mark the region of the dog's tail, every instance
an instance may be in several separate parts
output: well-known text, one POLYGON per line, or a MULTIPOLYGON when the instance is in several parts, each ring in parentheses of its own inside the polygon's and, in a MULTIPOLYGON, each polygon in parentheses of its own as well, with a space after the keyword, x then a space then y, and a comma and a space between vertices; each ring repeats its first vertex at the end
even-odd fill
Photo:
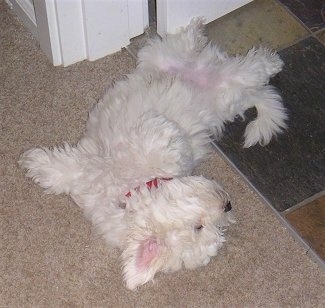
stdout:
POLYGON ((249 123, 246 128, 245 133, 245 138, 244 147, 247 148, 254 145, 258 143, 262 145, 267 145, 271 141, 272 137, 280 133, 287 128, 286 120, 288 119, 287 112, 282 103, 281 97, 272 86, 267 85, 261 88, 250 95, 249 96, 250 103, 255 106, 257 111, 257 115, 256 119, 249 123))

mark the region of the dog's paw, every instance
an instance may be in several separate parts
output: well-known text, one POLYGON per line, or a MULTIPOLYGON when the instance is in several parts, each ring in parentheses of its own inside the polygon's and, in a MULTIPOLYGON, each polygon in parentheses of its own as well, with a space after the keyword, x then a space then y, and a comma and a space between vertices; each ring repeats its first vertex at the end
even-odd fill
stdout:
POLYGON ((27 170, 26 176, 32 179, 36 183, 42 187, 49 190, 53 183, 53 174, 51 166, 51 162, 48 154, 46 149, 34 148, 29 150, 22 154, 18 162, 20 167, 27 170))
POLYGON ((284 64, 277 53, 269 49, 263 47, 257 48, 259 49, 253 48, 248 51, 247 55, 243 58, 239 57, 239 65, 240 71, 234 72, 234 76, 236 80, 240 79, 242 83, 248 87, 252 87, 265 85, 269 83, 270 78, 274 76, 281 71, 284 64))
POLYGON ((74 161, 72 157, 69 157, 65 154, 68 150, 68 144, 63 148, 55 148, 52 150, 45 148, 33 148, 22 154, 18 162, 20 167, 27 170, 26 176, 32 179, 36 183, 46 190, 47 193, 59 194, 62 193, 69 193, 69 183, 71 182, 71 178, 75 176, 75 172, 71 169, 69 171, 69 164, 72 165, 70 161, 74 161))
POLYGON ((264 64, 265 72, 269 78, 274 76, 282 70, 284 64, 280 57, 276 52, 269 49, 268 48, 260 47, 260 48, 256 50, 256 57, 261 59, 264 64))

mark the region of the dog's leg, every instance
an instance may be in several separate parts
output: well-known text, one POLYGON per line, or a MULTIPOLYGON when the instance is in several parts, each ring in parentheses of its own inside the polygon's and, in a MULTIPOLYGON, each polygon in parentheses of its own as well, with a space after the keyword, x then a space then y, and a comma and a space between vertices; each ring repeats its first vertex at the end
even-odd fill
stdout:
POLYGON ((210 109, 210 115, 205 115, 207 123, 210 123, 210 128, 216 127, 218 135, 221 137, 225 122, 233 122, 236 116, 240 116, 244 118, 244 112, 250 108, 255 107, 257 112, 257 117, 247 125, 244 136, 245 136, 243 147, 248 148, 258 143, 263 146, 268 144, 273 137, 285 130, 287 126, 286 122, 288 118, 287 111, 283 105, 281 96, 277 92, 275 88, 269 85, 263 85, 265 86, 246 88, 229 88, 229 90, 216 91, 215 101, 210 100, 210 104, 206 106, 209 111, 210 109), (213 117, 211 120, 211 114, 213 117))
POLYGON ((77 179, 81 176, 83 171, 81 166, 82 162, 82 155, 79 149, 75 147, 71 147, 67 142, 62 148, 56 147, 52 149, 44 148, 33 148, 22 154, 19 161, 19 165, 23 168, 28 170, 26 176, 31 178, 42 187, 45 188, 47 193, 59 194, 64 193, 68 194, 73 190, 73 186, 77 179))
MULTIPOLYGON (((243 61, 245 69, 248 68, 247 73, 249 72, 253 79, 249 82, 252 82, 254 86, 268 84, 271 77, 275 76, 278 73, 282 70, 284 63, 276 52, 266 48, 261 47, 257 49, 254 48, 249 51, 243 61)), ((246 80, 250 80, 246 75, 245 76, 246 80)))
MULTIPOLYGON (((282 69, 283 63, 279 56, 276 53, 264 48, 253 49, 244 57, 237 57, 229 58, 213 66, 209 66, 210 70, 206 69, 208 77, 204 75, 205 71, 196 73, 195 77, 191 79, 184 73, 184 79, 190 80, 198 86, 214 92, 218 104, 217 109, 216 116, 222 112, 224 121, 232 121, 236 115, 243 116, 244 111, 249 108, 254 107, 257 109, 257 118, 246 127, 244 147, 249 147, 257 143, 264 145, 268 144, 272 137, 286 128, 287 113, 282 103, 282 99, 273 87, 267 85, 271 77, 278 73, 282 69)), ((214 109, 212 105, 208 108, 214 109)))
POLYGON ((249 66, 251 71, 252 71, 252 75, 256 75, 255 85, 258 84, 267 84, 269 81, 269 79, 277 74, 282 70, 284 63, 276 52, 264 47, 261 47, 257 49, 254 48, 249 51, 244 59, 245 65, 249 66))
POLYGON ((177 72, 188 65, 188 64, 193 62, 206 45, 208 40, 204 32, 204 28, 203 19, 197 18, 192 20, 188 26, 179 30, 176 34, 168 35, 161 40, 157 38, 148 42, 146 46, 139 51, 138 56, 138 69, 155 70, 174 73, 177 72))
POLYGON ((193 83, 197 81, 198 86, 202 86, 202 84, 207 88, 214 88, 217 90, 221 90, 227 88, 237 89, 242 88, 259 87, 268 84, 271 77, 282 71, 283 63, 278 54, 266 48, 252 49, 248 52, 246 56, 226 57, 223 60, 215 56, 216 51, 218 50, 216 46, 207 46, 198 58, 196 68, 193 69, 185 68, 183 72, 179 72, 182 74, 188 79, 193 79, 193 83), (205 82, 200 82, 200 79, 205 79, 205 82))
POLYGON ((251 49, 246 56, 242 58, 233 58, 235 62, 226 64, 227 61, 223 64, 225 69, 224 76, 227 87, 240 90, 243 94, 235 103, 241 105, 244 110, 251 107, 255 107, 257 111, 257 118, 246 126, 244 147, 249 147, 258 143, 262 145, 268 144, 273 136, 279 133, 286 128, 287 113, 284 107, 280 96, 273 87, 267 85, 271 77, 280 72, 283 66, 283 62, 277 54, 265 48, 251 49), (235 71, 231 72, 232 68, 235 71))

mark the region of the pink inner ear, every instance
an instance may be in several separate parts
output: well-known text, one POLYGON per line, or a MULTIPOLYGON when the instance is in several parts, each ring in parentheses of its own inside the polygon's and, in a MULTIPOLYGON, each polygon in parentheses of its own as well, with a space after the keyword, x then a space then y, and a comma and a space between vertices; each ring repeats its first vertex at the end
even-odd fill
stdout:
POLYGON ((153 259, 157 256, 158 252, 158 246, 157 239, 151 238, 142 243, 138 249, 136 264, 138 268, 143 269, 148 267, 153 259))

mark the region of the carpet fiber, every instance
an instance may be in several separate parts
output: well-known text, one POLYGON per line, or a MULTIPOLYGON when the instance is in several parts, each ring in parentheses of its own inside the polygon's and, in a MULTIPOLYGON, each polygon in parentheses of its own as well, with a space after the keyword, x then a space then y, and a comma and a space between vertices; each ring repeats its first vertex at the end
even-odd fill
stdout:
POLYGON ((185 270, 172 274, 158 274, 155 283, 149 283, 135 292, 128 291, 123 284, 118 250, 108 248, 104 241, 95 233, 78 208, 67 196, 46 195, 39 187, 24 177, 24 172, 17 167, 17 161, 20 154, 32 146, 48 146, 59 144, 63 141, 76 142, 84 130, 88 110, 110 84, 132 70, 135 64, 133 59, 125 50, 95 62, 83 62, 67 68, 53 67, 48 61, 30 35, 8 9, 4 1, 0 0, 0 43, 1 53, 0 70, 1 74, 0 105, 1 132, 0 197, 0 307, 172 307, 261 306, 265 307, 292 306, 319 307, 325 304, 325 278, 323 270, 308 256, 308 252, 293 238, 269 208, 259 198, 233 169, 216 153, 197 169, 196 173, 220 181, 231 195, 237 222, 227 233, 227 241, 219 254, 205 267, 193 271, 185 270))

